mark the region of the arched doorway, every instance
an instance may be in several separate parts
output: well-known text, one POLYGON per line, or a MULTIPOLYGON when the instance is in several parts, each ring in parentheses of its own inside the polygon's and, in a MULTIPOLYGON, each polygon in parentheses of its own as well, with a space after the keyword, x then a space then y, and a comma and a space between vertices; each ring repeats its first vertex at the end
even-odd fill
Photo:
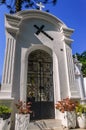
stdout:
POLYGON ((28 63, 27 80, 27 101, 31 101, 32 103, 32 109, 34 112, 34 117, 31 116, 31 119, 37 120, 40 119, 48 119, 53 118, 55 117, 54 108, 54 98, 53 81, 53 65, 52 58, 48 53, 43 50, 39 50, 41 49, 37 50, 36 50, 31 53, 30 54, 28 58, 28 63))

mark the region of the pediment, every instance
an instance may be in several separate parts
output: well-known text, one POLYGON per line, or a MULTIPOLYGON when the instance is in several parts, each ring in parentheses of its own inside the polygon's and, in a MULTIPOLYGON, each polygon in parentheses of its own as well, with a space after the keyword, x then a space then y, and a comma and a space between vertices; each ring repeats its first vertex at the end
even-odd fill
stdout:
POLYGON ((38 19, 40 21, 45 21, 50 24, 54 25, 57 30, 58 31, 64 35, 62 36, 68 37, 65 39, 69 39, 70 41, 70 37, 74 30, 69 28, 58 18, 49 13, 41 11, 35 10, 27 10, 25 11, 21 11, 13 15, 10 15, 6 14, 5 18, 6 16, 5 25, 8 32, 14 32, 16 34, 19 30, 23 22, 24 24, 24 22, 32 19, 36 20, 34 19, 38 19))

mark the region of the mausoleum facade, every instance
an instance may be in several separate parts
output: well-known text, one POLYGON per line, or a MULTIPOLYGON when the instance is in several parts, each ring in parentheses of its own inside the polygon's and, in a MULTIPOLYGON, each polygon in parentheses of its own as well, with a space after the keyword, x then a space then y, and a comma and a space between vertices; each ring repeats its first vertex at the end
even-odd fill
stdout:
POLYGON ((58 118, 59 118, 58 114, 54 107, 54 105, 57 101, 67 97, 74 99, 79 99, 81 98, 80 94, 80 90, 76 82, 75 78, 74 65, 72 57, 72 52, 71 45, 73 41, 71 38, 71 34, 72 34, 74 30, 66 26, 61 20, 50 14, 46 12, 34 10, 30 10, 28 11, 22 11, 13 15, 6 14, 5 16, 6 38, 6 48, 4 64, 2 83, 0 95, 0 99, 3 100, 12 100, 16 101, 19 99, 23 101, 32 101, 33 103, 33 108, 35 115, 35 119, 58 118))

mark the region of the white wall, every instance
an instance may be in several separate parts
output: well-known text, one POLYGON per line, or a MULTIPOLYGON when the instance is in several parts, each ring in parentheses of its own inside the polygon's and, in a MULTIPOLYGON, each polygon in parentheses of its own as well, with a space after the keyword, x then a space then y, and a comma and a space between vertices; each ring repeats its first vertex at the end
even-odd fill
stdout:
POLYGON ((86 97, 86 76, 84 79, 84 85, 85 95, 86 97))

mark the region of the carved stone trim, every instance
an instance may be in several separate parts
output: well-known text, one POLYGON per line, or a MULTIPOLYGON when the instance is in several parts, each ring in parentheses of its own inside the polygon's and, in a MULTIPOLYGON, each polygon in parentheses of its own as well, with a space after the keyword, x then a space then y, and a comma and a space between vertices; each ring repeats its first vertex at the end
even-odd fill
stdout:
POLYGON ((70 44, 75 40, 73 40, 64 36, 63 41, 65 41, 65 43, 70 44))
POLYGON ((19 12, 16 14, 14 15, 22 17, 23 19, 32 18, 40 18, 45 19, 50 22, 54 22, 52 23, 57 25, 58 24, 61 26, 67 27, 62 21, 53 15, 52 15, 49 13, 41 11, 33 10, 26 11, 28 10, 19 12), (53 20, 50 20, 51 19, 53 20))
POLYGON ((63 34, 67 37, 70 37, 71 35, 74 31, 74 29, 68 28, 64 28, 63 26, 62 30, 63 34))
POLYGON ((15 40, 12 38, 8 38, 7 41, 6 53, 5 57, 4 70, 3 78, 2 83, 5 84, 6 83, 7 84, 11 84, 12 83, 13 71, 14 55, 15 51, 15 40))
POLYGON ((6 14, 5 16, 6 20, 6 23, 5 24, 8 25, 9 24, 10 25, 14 27, 18 27, 19 23, 21 19, 21 17, 14 15, 10 15, 6 14), (8 24, 7 24, 7 23, 8 23, 8 24))

